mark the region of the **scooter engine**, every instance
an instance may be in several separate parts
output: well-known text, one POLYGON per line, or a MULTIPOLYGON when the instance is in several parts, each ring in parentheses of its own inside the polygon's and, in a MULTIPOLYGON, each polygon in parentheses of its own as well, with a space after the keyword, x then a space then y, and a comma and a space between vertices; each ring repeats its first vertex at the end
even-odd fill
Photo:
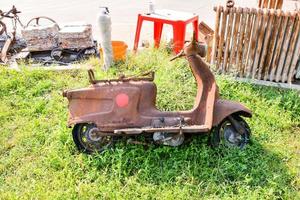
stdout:
POLYGON ((174 147, 179 146, 184 142, 184 135, 179 133, 178 134, 163 132, 155 132, 153 135, 153 139, 156 143, 174 147))

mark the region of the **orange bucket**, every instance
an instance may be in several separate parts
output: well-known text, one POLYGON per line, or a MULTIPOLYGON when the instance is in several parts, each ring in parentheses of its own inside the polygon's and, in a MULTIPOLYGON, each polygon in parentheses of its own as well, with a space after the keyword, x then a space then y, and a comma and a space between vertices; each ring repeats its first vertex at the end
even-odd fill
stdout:
MULTIPOLYGON (((128 46, 125 42, 121 41, 112 41, 113 57, 114 61, 121 61, 125 60, 126 56, 126 54, 128 46)), ((101 54, 103 53, 102 48, 100 50, 101 54)))
POLYGON ((115 61, 124 60, 125 60, 126 56, 126 54, 128 46, 125 42, 121 41, 112 41, 112 46, 113 50, 114 58, 115 61))

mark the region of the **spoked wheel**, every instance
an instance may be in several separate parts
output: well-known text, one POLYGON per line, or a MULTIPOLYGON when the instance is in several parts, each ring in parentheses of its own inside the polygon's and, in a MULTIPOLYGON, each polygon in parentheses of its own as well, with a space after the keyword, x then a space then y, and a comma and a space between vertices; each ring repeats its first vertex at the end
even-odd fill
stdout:
POLYGON ((220 146, 231 147, 237 147, 241 149, 242 149, 249 143, 250 139, 251 131, 249 126, 245 120, 239 116, 233 115, 233 119, 238 123, 241 129, 243 129, 242 134, 238 132, 229 119, 230 118, 227 118, 220 123, 212 132, 210 139, 210 144, 214 147, 220 146))
POLYGON ((98 130, 94 124, 82 123, 84 124, 76 124, 73 129, 72 133, 73 135, 73 139, 76 145, 79 150, 85 153, 96 153, 96 152, 100 153, 107 149, 111 147, 115 139, 111 136, 100 136, 96 134, 98 130))

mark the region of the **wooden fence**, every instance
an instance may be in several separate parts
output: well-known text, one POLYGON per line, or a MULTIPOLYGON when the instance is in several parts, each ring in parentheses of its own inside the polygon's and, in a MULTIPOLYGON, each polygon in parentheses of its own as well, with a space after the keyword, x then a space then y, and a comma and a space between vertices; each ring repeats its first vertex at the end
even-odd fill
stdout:
POLYGON ((259 0, 258 5, 259 8, 263 8, 276 9, 281 9, 283 4, 283 0, 259 0))
MULTIPOLYGON (((215 30, 212 54, 211 62, 216 65, 217 69, 224 73, 234 73, 240 77, 244 77, 262 80, 267 80, 271 81, 292 83, 296 72, 296 68, 300 52, 300 22, 299 20, 300 16, 299 11, 286 12, 279 9, 253 9, 237 7, 230 8, 219 6, 214 8, 216 12, 215 30)), ((271 0, 269 2, 275 2, 271 0)))

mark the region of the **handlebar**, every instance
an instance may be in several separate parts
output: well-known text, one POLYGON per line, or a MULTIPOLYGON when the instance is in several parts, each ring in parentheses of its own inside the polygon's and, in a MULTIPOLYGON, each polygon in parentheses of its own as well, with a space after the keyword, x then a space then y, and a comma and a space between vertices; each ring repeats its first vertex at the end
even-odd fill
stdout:
POLYGON ((207 45, 195 41, 191 41, 189 45, 185 46, 177 55, 170 59, 170 61, 172 61, 178 58, 188 55, 199 55, 201 57, 205 57, 207 52, 207 45))
POLYGON ((11 9, 7 12, 2 12, 4 11, 0 10, 0 16, 3 18, 7 17, 8 18, 13 18, 18 14, 22 12, 20 11, 18 11, 14 5, 12 8, 13 9, 11 9), (13 16, 9 15, 12 14, 13 14, 13 16))

